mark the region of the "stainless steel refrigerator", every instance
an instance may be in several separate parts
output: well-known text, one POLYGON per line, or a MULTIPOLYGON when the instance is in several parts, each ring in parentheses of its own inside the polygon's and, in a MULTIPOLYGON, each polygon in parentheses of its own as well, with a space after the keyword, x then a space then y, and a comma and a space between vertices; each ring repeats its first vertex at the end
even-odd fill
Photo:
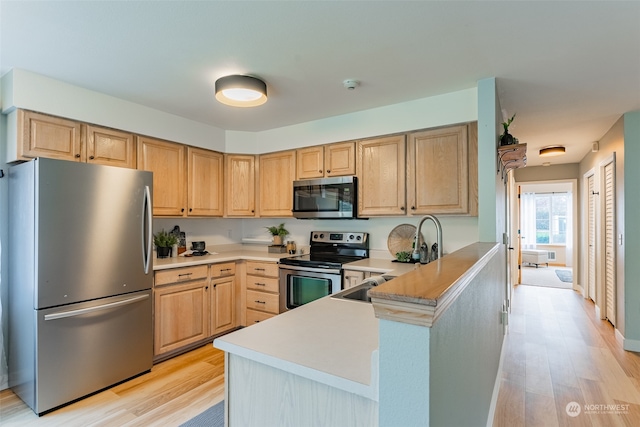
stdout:
POLYGON ((40 158, 9 168, 9 386, 35 413, 40 414, 150 370, 153 356, 152 333, 152 173, 144 171, 50 159, 40 158))

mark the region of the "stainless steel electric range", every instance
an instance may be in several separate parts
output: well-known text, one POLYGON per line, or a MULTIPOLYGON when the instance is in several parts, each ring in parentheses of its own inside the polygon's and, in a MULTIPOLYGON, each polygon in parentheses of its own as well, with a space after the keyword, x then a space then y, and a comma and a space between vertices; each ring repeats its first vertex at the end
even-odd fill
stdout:
POLYGON ((286 311, 320 298, 342 290, 342 265, 369 257, 369 234, 364 232, 342 232, 314 231, 310 234, 310 250, 309 254, 280 259, 280 312, 286 311))

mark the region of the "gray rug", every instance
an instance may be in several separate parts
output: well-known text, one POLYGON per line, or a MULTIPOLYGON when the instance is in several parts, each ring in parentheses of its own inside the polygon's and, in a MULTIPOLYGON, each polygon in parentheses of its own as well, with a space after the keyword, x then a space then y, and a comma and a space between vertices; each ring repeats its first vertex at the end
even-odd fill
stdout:
POLYGON ((558 277, 562 282, 571 283, 573 282, 572 273, 572 271, 566 270, 562 270, 556 269, 555 272, 558 277))
POLYGON ((190 420, 182 424, 180 427, 224 427, 224 400, 211 407, 200 414, 196 416, 190 420))

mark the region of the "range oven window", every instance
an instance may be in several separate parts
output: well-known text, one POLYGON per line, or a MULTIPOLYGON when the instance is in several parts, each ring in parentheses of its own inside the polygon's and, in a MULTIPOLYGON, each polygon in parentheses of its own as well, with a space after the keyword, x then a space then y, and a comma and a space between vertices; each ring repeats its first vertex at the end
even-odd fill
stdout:
POLYGON ((332 284, 331 279, 300 276, 290 276, 288 302, 288 308, 295 308, 320 298, 331 294, 332 284))

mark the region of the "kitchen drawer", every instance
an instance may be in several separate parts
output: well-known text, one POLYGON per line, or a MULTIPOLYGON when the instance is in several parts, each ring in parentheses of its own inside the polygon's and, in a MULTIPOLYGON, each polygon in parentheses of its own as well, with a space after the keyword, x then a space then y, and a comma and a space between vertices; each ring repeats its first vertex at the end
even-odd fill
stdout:
POLYGON ((279 292, 279 278, 264 277, 252 275, 247 275, 247 279, 246 284, 247 289, 252 289, 262 291, 277 293, 279 292))
POLYGON ((200 266, 196 266, 179 268, 163 270, 155 272, 155 286, 159 286, 172 283, 176 283, 199 279, 203 279, 208 277, 208 265, 202 265, 200 266))
POLYGON ((246 273, 252 275, 274 277, 279 277, 279 268, 277 263, 263 262, 251 261, 247 261, 247 266, 246 273))
POLYGON ((275 314, 248 309, 246 312, 246 320, 247 326, 260 322, 275 316, 275 314))
POLYGON ((229 263, 211 264, 211 277, 213 278, 229 276, 235 275, 235 270, 236 266, 234 261, 229 263))
POLYGON ((246 293, 247 300, 246 304, 248 309, 252 309, 275 314, 279 313, 279 294, 271 294, 264 292, 260 292, 251 290, 247 290, 246 293))

